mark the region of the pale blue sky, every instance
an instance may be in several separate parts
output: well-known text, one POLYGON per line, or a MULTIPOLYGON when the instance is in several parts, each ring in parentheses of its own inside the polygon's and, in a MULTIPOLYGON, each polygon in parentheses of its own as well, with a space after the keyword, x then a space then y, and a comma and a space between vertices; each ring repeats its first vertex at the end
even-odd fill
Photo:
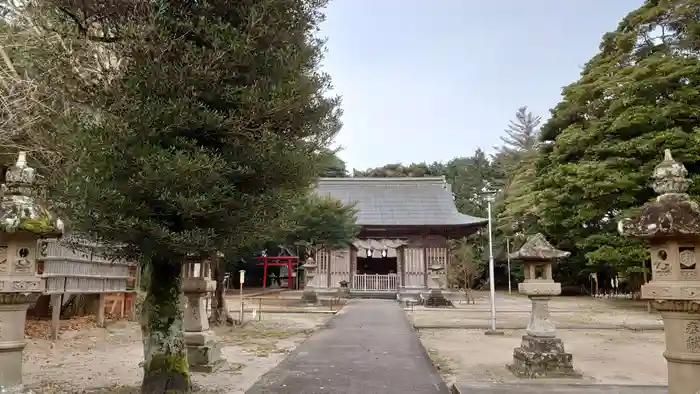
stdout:
POLYGON ((332 75, 336 93, 343 96, 344 126, 336 142, 345 148, 340 154, 350 168, 362 169, 392 163, 445 161, 457 156, 470 155, 478 146, 490 153, 518 107, 526 104, 535 114, 547 118, 550 110, 560 99, 561 88, 577 79, 582 65, 596 53, 602 34, 616 28, 619 21, 629 12, 639 7, 642 0, 332 0, 321 33, 328 38, 328 51, 324 69, 332 75))

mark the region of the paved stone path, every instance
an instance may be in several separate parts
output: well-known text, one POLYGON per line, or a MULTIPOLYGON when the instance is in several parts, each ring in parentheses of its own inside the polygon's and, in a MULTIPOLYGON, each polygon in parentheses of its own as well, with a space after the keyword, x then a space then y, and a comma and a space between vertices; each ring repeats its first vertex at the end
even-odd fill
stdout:
POLYGON ((393 300, 353 300, 331 319, 327 327, 320 330, 303 343, 273 370, 263 376, 246 394, 400 394, 409 393, 432 394, 450 394, 449 390, 429 359, 425 350, 411 327, 401 306, 393 300))

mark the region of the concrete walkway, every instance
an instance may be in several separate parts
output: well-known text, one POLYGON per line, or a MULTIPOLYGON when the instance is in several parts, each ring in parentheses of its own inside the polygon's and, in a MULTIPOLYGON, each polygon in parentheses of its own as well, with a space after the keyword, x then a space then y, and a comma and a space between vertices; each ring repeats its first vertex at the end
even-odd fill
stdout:
POLYGON ((302 344, 273 370, 263 376, 246 394, 402 394, 409 393, 432 394, 450 394, 449 390, 429 359, 425 350, 410 325, 401 306, 394 301, 368 299, 364 300, 353 300, 330 321, 327 327, 320 330, 302 344))

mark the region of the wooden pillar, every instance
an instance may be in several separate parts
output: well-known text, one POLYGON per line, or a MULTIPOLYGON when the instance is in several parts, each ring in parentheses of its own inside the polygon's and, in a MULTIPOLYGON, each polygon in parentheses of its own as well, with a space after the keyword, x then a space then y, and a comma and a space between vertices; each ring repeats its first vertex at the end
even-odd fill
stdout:
POLYGON ((333 284, 331 282, 332 278, 331 274, 332 270, 331 267, 333 256, 334 254, 332 250, 328 249, 326 249, 327 267, 327 288, 333 288, 333 284))
POLYGON ((428 285, 428 281, 429 271, 428 267, 427 250, 424 243, 423 243, 422 248, 423 257, 424 273, 424 285, 427 289, 428 285))
POLYGON ((405 273, 406 269, 405 254, 404 252, 406 247, 402 246, 397 249, 397 259, 399 263, 400 271, 398 272, 399 276, 399 288, 404 287, 405 285, 405 273))
POLYGON ((354 277, 356 273, 357 265, 357 250, 354 246, 350 246, 349 251, 350 255, 349 268, 349 276, 348 274, 349 287, 350 289, 354 288, 354 277))
POLYGON ((105 293, 101 293, 100 292, 98 301, 97 320, 97 325, 100 327, 104 327, 105 323, 105 293))
POLYGON ((62 294, 51 294, 50 299, 52 312, 51 329, 51 340, 57 340, 59 335, 60 327, 60 315, 62 304, 62 294))

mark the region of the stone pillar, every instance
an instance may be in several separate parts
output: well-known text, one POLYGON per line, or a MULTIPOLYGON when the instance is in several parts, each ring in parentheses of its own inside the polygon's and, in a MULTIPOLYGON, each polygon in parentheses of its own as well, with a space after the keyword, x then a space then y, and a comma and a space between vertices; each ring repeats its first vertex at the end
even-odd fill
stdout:
POLYGON ((517 376, 523 378, 577 377, 581 377, 573 368, 572 355, 565 352, 562 340, 556 337, 556 329, 550 318, 548 303, 551 297, 561 293, 561 284, 553 281, 552 272, 552 264, 557 260, 569 256, 569 252, 557 250, 546 240, 542 234, 536 234, 528 239, 521 249, 509 255, 511 260, 524 263, 525 280, 517 286, 520 293, 528 295, 531 301, 532 307, 531 314, 520 347, 514 349, 513 356, 513 363, 507 367, 517 376))
POLYGON ((36 258, 37 254, 37 239, 44 237, 59 237, 62 233, 62 224, 60 220, 54 219, 50 212, 35 199, 34 169, 27 166, 25 153, 21 152, 15 165, 7 171, 0 201, 0 393, 24 393, 22 382, 22 354, 26 344, 24 333, 27 309, 35 303, 44 290, 44 282, 37 274, 36 258))
POLYGON ((664 356, 668 362, 668 394, 697 394, 700 390, 700 317, 700 268, 697 263, 700 252, 700 206, 686 194, 691 180, 686 179, 687 171, 684 166, 674 160, 669 150, 665 150, 664 159, 655 169, 653 175, 653 188, 659 195, 656 200, 644 205, 637 217, 622 219, 617 226, 622 234, 649 241, 652 267, 652 280, 641 288, 642 298, 651 300, 652 306, 660 312, 663 319, 666 341, 664 356))
POLYGON ((553 323, 551 322, 548 304, 551 297, 547 296, 529 296, 532 306, 531 314, 526 329, 526 334, 534 337, 553 338, 556 336, 556 329, 553 323))
POLYGON ((182 287, 186 305, 184 313, 184 333, 187 350, 188 363, 191 371, 204 372, 213 372, 222 364, 221 353, 221 345, 216 336, 210 329, 207 312, 206 295, 215 291, 216 282, 212 280, 209 265, 210 261, 194 262, 187 261, 184 266, 182 287))

